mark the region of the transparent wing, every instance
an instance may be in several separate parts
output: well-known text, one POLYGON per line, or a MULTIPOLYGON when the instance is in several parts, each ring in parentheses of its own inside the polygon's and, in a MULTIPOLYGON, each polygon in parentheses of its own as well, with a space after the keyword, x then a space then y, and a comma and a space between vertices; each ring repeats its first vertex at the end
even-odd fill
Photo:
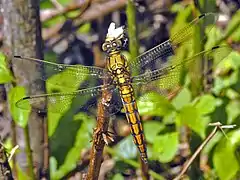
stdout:
MULTIPOLYGON (((43 81, 48 83, 47 84, 69 88, 69 90, 78 88, 81 84, 81 88, 88 88, 95 85, 101 85, 102 81, 106 78, 110 78, 108 75, 107 71, 103 68, 94 67, 90 66, 76 65, 71 65, 59 64, 32 58, 25 57, 19 56, 15 56, 14 59, 13 68, 17 68, 19 64, 23 65, 27 63, 31 63, 35 64, 39 67, 39 71, 42 72, 41 78, 37 80, 35 79, 32 81, 37 81, 39 85, 43 84, 45 84, 38 81, 43 81)), ((31 75, 29 74, 28 78, 31 78, 31 75)), ((43 87, 38 87, 41 88, 43 87)))
POLYGON ((137 91, 141 94, 156 92, 159 94, 166 95, 170 92, 174 91, 174 89, 179 87, 182 83, 182 76, 185 71, 183 70, 189 69, 192 63, 195 63, 204 59, 209 60, 215 59, 218 63, 219 62, 226 57, 227 57, 232 50, 230 47, 223 45, 221 46, 217 46, 212 48, 208 50, 203 51, 191 57, 184 60, 176 59, 175 59, 173 63, 168 66, 152 71, 148 71, 143 74, 136 76, 132 77, 132 83, 136 90, 137 91))
POLYGON ((76 112, 81 111, 88 112, 96 114, 97 105, 100 101, 106 108, 106 114, 110 115, 114 114, 121 110, 122 104, 120 100, 117 96, 117 90, 114 86, 110 85, 103 85, 101 86, 97 86, 92 88, 84 89, 72 92, 62 93, 57 93, 45 94, 30 96, 25 97, 16 102, 16 107, 26 110, 30 110, 30 109, 39 113, 45 113, 49 112, 54 113, 58 113, 60 114, 70 109, 76 112), (102 96, 104 91, 108 93, 108 96, 102 96), (44 104, 48 104, 45 107, 44 104))
POLYGON ((172 56, 175 54, 175 50, 183 44, 187 43, 191 43, 191 40, 194 34, 196 27, 200 25, 201 24, 213 24, 217 21, 218 15, 214 13, 207 13, 201 15, 176 33, 170 37, 170 39, 145 52, 139 56, 134 60, 129 62, 130 69, 133 74, 136 75, 141 74, 148 70, 153 70, 161 68, 164 60, 166 60, 167 57, 172 56))

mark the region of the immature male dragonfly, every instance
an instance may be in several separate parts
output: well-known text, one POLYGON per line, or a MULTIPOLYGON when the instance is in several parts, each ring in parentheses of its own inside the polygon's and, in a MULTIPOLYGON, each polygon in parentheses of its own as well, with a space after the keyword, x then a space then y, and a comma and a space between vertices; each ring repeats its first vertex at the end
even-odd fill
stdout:
MULTIPOLYGON (((190 43, 196 27, 206 22, 215 23, 217 16, 213 13, 207 13, 201 15, 179 31, 179 32, 170 37, 170 39, 149 50, 136 58, 135 60, 128 61, 121 52, 125 38, 123 28, 119 28, 115 29, 115 25, 111 23, 109 30, 102 48, 107 54, 106 63, 106 68, 78 65, 70 65, 58 64, 36 59, 18 56, 14 57, 19 61, 23 63, 27 61, 34 63, 39 64, 51 74, 46 73, 40 78, 48 84, 62 85, 60 81, 48 81, 54 73, 60 74, 64 73, 71 77, 75 77, 76 83, 68 83, 63 85, 70 88, 69 92, 54 92, 49 94, 31 95, 23 98, 18 101, 16 106, 25 109, 30 102, 31 109, 35 109, 40 112, 45 111, 60 113, 70 106, 74 98, 79 98, 79 109, 90 110, 93 105, 97 103, 97 97, 101 97, 103 91, 106 90, 112 94, 111 100, 107 101, 104 100, 100 101, 106 108, 109 115, 114 114, 124 108, 134 141, 140 152, 141 159, 147 164, 147 155, 146 144, 144 138, 143 129, 138 110, 134 90, 150 94, 154 91, 163 94, 163 91, 174 87, 180 82, 179 77, 180 72, 183 68, 187 68, 194 60, 212 57, 228 47, 219 46, 214 47, 196 54, 189 58, 179 61, 175 61, 168 66, 160 66, 156 65, 164 58, 174 55, 177 48, 186 42, 190 43), (40 103, 44 101, 47 101, 47 108, 40 103), (80 90, 73 89, 77 87, 80 90)), ((220 60, 226 56, 223 56, 218 59, 220 60)), ((141 100, 149 100, 144 98, 141 100)))

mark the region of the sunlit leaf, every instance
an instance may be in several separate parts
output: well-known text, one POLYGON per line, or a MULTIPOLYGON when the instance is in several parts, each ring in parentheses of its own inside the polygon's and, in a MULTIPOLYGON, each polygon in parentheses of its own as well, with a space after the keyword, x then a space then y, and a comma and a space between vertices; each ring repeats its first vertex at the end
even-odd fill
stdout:
MULTIPOLYGON (((55 172, 57 171, 57 161, 54 157, 50 157, 49 163, 50 165, 50 175, 51 177, 54 173, 55 172)), ((51 179, 53 178, 52 176, 51 179)))
POLYGON ((177 112, 176 111, 172 111, 172 112, 168 114, 163 117, 163 124, 167 125, 168 124, 174 124, 176 121, 177 112))
POLYGON ((59 3, 63 5, 68 5, 69 4, 69 0, 58 0, 59 3))
POLYGON ((60 15, 62 16, 58 15, 60 16, 57 16, 48 20, 44 22, 43 23, 43 27, 48 28, 52 26, 55 26, 57 24, 62 23, 66 20, 64 16, 60 15))
POLYGON ((54 5, 52 4, 50 0, 41 0, 40 3, 40 7, 41 9, 54 8, 54 5))
POLYGON ((239 100, 232 100, 226 107, 226 111, 228 115, 228 124, 230 124, 234 123, 237 117, 239 117, 240 113, 240 104, 239 100))
POLYGON ((196 107, 192 106, 188 105, 190 106, 185 106, 185 107, 181 109, 177 117, 179 122, 183 125, 187 125, 189 127, 193 130, 203 138, 205 137, 205 130, 207 126, 207 125, 210 121, 210 118, 207 116, 202 116, 200 112, 196 107))
POLYGON ((201 96, 199 100, 198 101, 195 106, 199 111, 199 113, 203 115, 212 113, 215 110, 216 104, 217 103, 215 97, 214 97, 211 95, 208 94, 206 95, 201 96))
POLYGON ((159 116, 163 116, 169 113, 174 110, 174 108, 170 102, 167 99, 160 95, 156 93, 148 93, 150 94, 145 94, 138 99, 137 102, 139 111, 141 115, 148 115, 159 116))
POLYGON ((8 94, 8 98, 10 105, 10 111, 14 121, 16 121, 14 122, 23 128, 26 127, 30 113, 31 107, 29 103, 25 103, 25 105, 24 109, 21 109, 16 106, 16 102, 22 98, 26 96, 25 89, 23 87, 17 86, 10 90, 8 94), (25 110, 25 109, 29 109, 30 110, 25 110))
POLYGON ((222 35, 222 33, 219 28, 215 27, 209 27, 211 28, 207 28, 205 29, 209 32, 205 35, 207 35, 207 42, 205 44, 205 49, 208 49, 213 47, 214 45, 215 47, 216 40, 220 38, 222 35))
POLYGON ((9 69, 7 65, 5 56, 1 53, 0 54, 0 84, 8 83, 8 82, 12 81, 13 78, 9 69))
POLYGON ((124 180, 124 178, 121 174, 117 173, 119 174, 115 174, 112 179, 113 180, 124 180))
POLYGON ((176 97, 172 100, 172 103, 177 110, 181 109, 181 108, 189 103, 190 103, 191 99, 191 93, 187 88, 183 88, 180 93, 178 93, 176 97))
POLYGON ((178 138, 178 133, 176 132, 172 132, 174 133, 167 133, 163 135, 159 135, 154 139, 153 150, 153 156, 159 160, 159 161, 164 163, 169 162, 173 159, 177 152, 179 143, 178 138))
POLYGON ((86 23, 82 25, 78 30, 79 33, 83 34, 84 33, 88 33, 90 31, 91 27, 90 23, 86 23))
POLYGON ((238 129, 234 131, 231 131, 233 132, 227 134, 228 139, 225 138, 221 140, 221 141, 216 147, 214 151, 213 160, 214 166, 221 180, 229 180, 234 179, 234 178, 236 174, 239 170, 239 164, 235 155, 236 148, 239 146, 240 142, 240 130, 238 129))
POLYGON ((154 139, 161 130, 163 130, 165 126, 163 123, 156 121, 148 121, 144 123, 144 131, 146 135, 146 138, 147 142, 154 143, 154 139))

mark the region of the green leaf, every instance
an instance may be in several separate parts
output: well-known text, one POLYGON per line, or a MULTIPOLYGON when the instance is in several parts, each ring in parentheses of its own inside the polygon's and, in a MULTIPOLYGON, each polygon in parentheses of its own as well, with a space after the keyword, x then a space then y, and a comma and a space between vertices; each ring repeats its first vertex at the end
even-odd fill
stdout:
POLYGON ((17 174, 17 178, 15 179, 24 180, 31 180, 31 179, 26 172, 25 172, 20 168, 18 164, 15 165, 17 165, 17 169, 16 167, 18 173, 17 174))
POLYGON ((73 170, 76 167, 77 163, 81 157, 81 151, 85 148, 90 148, 91 144, 90 142, 92 139, 91 133, 88 131, 92 131, 92 128, 93 130, 95 124, 95 120, 89 116, 84 113, 78 113, 78 114, 74 116, 74 121, 82 121, 82 123, 77 133, 76 140, 73 147, 70 150, 65 158, 64 164, 61 165, 59 169, 52 174, 52 179, 60 179, 69 172, 73 170))
POLYGON ((148 121, 143 124, 144 126, 144 131, 146 135, 146 138, 147 142, 154 143, 154 139, 157 135, 160 132, 165 128, 165 124, 164 126, 163 123, 156 121, 148 121))
POLYGON ((5 56, 1 53, 0 54, 0 84, 2 84, 10 82, 14 79, 13 78, 11 74, 10 70, 9 70, 7 65, 5 56))
POLYGON ((209 49, 216 45, 216 43, 215 45, 217 39, 219 39, 222 35, 222 33, 219 28, 215 27, 214 27, 205 28, 207 29, 205 30, 209 32, 206 34, 207 36, 207 41, 205 45, 205 50, 209 49))
POLYGON ((82 33, 80 34, 88 33, 90 31, 91 27, 90 23, 86 23, 81 26, 80 27, 77 32, 82 33))
POLYGON ((179 142, 178 139, 178 133, 176 132, 172 132, 174 133, 169 133, 162 135, 158 135, 154 140, 155 143, 153 145, 153 156, 157 158, 161 162, 166 163, 171 161, 174 157, 175 156, 178 149, 179 142))
POLYGON ((176 122, 176 118, 177 112, 176 111, 172 111, 172 112, 168 114, 163 117, 163 123, 166 125, 170 124, 174 124, 176 122))
POLYGON ((68 5, 69 4, 69 0, 58 0, 59 3, 63 5, 68 5))
POLYGON ((237 117, 239 117, 240 113, 240 104, 239 100, 233 100, 231 101, 230 101, 228 105, 226 107, 226 111, 228 115, 228 118, 227 123, 230 124, 234 123, 237 117))
POLYGON ((216 101, 215 97, 214 97, 211 95, 203 95, 203 97, 202 95, 198 101, 195 106, 198 110, 200 114, 205 115, 213 112, 215 109, 217 101, 216 101))
POLYGON ((188 24, 187 19, 191 14, 192 13, 192 9, 191 6, 188 6, 183 8, 181 9, 182 8, 177 9, 180 10, 178 13, 176 18, 175 19, 174 23, 171 28, 170 31, 171 36, 175 34, 181 29, 188 24))
POLYGON ((217 66, 216 72, 218 72, 219 76, 218 76, 215 78, 213 91, 215 94, 219 94, 222 90, 230 87, 235 84, 238 84, 239 78, 239 72, 240 64, 239 60, 240 56, 238 52, 232 51, 225 59, 220 62, 217 66), (233 71, 229 76, 227 72, 231 71, 232 69, 233 71), (225 75, 220 75, 222 74, 224 74, 225 75))
POLYGON ((41 0, 40 5, 40 9, 43 9, 54 8, 54 5, 49 1, 51 0, 41 0))
POLYGON ((11 89, 8 94, 8 97, 10 105, 10 111, 14 121, 16 121, 14 122, 20 126, 20 127, 25 128, 28 122, 28 119, 31 111, 31 107, 29 103, 25 103, 25 105, 24 109, 21 109, 16 106, 16 102, 22 98, 26 96, 25 89, 22 87, 18 86, 11 89), (26 110, 27 109, 29 110, 26 110))
POLYGON ((234 33, 230 34, 232 35, 230 36, 233 41, 236 42, 240 41, 240 23, 239 19, 240 15, 240 10, 239 10, 231 17, 230 21, 231 20, 228 24, 227 29, 226 28, 225 32, 232 31, 230 30, 234 28, 234 33))
POLYGON ((152 93, 145 94, 138 99, 137 101, 139 112, 142 115, 160 116, 163 116, 168 114, 174 110, 174 108, 170 102, 167 99, 160 95, 156 93, 152 92, 152 93))
POLYGON ((50 157, 50 162, 49 160, 50 164, 50 177, 51 175, 50 179, 54 178, 51 176, 55 173, 54 172, 58 171, 57 170, 57 161, 55 157, 50 157))
POLYGON ((48 20, 44 22, 43 21, 43 26, 44 28, 48 28, 52 26, 56 26, 54 25, 62 23, 66 20, 65 17, 61 15, 62 16, 58 15, 60 16, 57 16, 48 20))
POLYGON ((176 97, 172 100, 172 105, 178 110, 179 110, 184 106, 191 102, 191 93, 187 88, 183 88, 180 93, 178 93, 176 97))
POLYGON ((210 121, 210 118, 207 116, 201 116, 201 114, 197 108, 189 105, 190 106, 186 106, 183 108, 181 110, 177 116, 177 119, 181 126, 182 125, 186 125, 196 132, 198 134, 203 138, 205 137, 205 130, 207 126, 210 121))
POLYGON ((238 146, 239 146, 240 142, 240 129, 236 129, 238 130, 232 131, 233 132, 227 134, 228 139, 224 138, 221 141, 216 147, 214 151, 213 158, 213 163, 217 173, 221 180, 227 180, 236 179, 234 178, 239 169, 239 164, 235 155, 235 151, 238 146))
MULTIPOLYGON (((51 93, 56 92, 63 93, 76 91, 80 85, 82 83, 87 80, 90 85, 92 80, 88 80, 86 75, 80 77, 76 76, 73 76, 70 70, 66 70, 62 72, 54 75, 47 79, 46 86, 47 93, 51 93)), ((81 103, 85 103, 86 102, 82 102, 88 97, 81 98, 83 97, 78 98, 80 97, 75 98, 73 95, 72 97, 68 96, 71 98, 65 100, 64 102, 58 101, 58 103, 51 106, 52 109, 56 108, 57 109, 61 108, 62 112, 58 114, 54 113, 51 113, 49 110, 48 116, 49 122, 48 120, 49 128, 49 136, 50 136, 54 133, 55 129, 56 128, 61 117, 69 110, 73 110, 74 108, 78 108, 81 103), (76 99, 77 103, 73 104, 73 100, 74 102, 76 99)), ((52 72, 47 72, 50 73, 52 72)))
POLYGON ((117 173, 119 174, 115 174, 112 179, 113 180, 124 180, 124 178, 121 174, 117 173))

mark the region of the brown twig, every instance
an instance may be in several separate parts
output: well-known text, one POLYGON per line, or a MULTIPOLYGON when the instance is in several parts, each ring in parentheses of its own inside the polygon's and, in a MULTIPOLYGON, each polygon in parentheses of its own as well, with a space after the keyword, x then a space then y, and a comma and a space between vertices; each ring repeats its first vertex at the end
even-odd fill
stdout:
POLYGON ((70 12, 73 11, 77 10, 81 11, 85 9, 86 6, 88 6, 91 0, 88 0, 75 4, 68 5, 67 7, 58 6, 60 5, 54 3, 57 9, 54 9, 50 11, 47 11, 47 13, 43 11, 43 13, 41 13, 41 20, 42 22, 47 21, 61 15, 65 15, 70 12))
POLYGON ((226 128, 232 128, 236 126, 234 125, 223 125, 219 122, 215 123, 209 124, 209 126, 215 126, 215 127, 212 131, 199 147, 197 149, 188 161, 184 164, 183 168, 180 173, 176 178, 173 179, 176 180, 180 180, 187 170, 197 156, 202 150, 206 145, 214 136, 216 134, 217 130, 219 130, 224 131, 221 129, 226 128))
MULTIPOLYGON (((82 25, 83 23, 91 21, 97 19, 106 15, 112 12, 125 6, 127 1, 128 0, 123 0, 119 1, 108 1, 104 3, 91 5, 90 7, 86 9, 86 10, 81 16, 81 18, 75 19, 74 23, 73 21, 74 27, 74 29, 76 29, 82 25)), ((46 40, 55 36, 57 36, 59 31, 63 25, 64 24, 58 24, 52 29, 44 29, 43 32, 43 39, 46 40)))
POLYGON ((101 102, 104 100, 109 101, 110 98, 111 100, 111 93, 105 90, 104 89, 102 96, 102 101, 101 100, 98 104, 98 109, 97 126, 94 130, 93 137, 93 143, 91 153, 90 162, 87 177, 88 180, 93 180, 98 179, 99 174, 101 165, 102 159, 103 150, 105 145, 105 142, 103 138, 103 134, 107 134, 109 119, 106 115, 106 106, 102 103, 101 102))

